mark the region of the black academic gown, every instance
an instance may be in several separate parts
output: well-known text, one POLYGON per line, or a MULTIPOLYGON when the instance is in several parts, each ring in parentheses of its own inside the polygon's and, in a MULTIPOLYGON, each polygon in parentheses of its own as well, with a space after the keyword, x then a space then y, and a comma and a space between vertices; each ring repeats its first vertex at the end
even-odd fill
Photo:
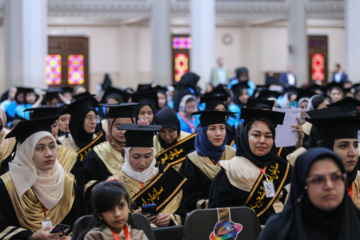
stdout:
POLYGON ((197 202, 202 199, 209 199, 209 191, 212 180, 205 175, 198 167, 194 165, 188 157, 186 157, 182 164, 182 165, 179 171, 180 174, 187 178, 187 182, 184 185, 183 189, 184 195, 183 193, 184 204, 188 212, 189 212, 197 208, 197 202))
MULTIPOLYGON (((235 187, 229 182, 228 178, 224 169, 222 168, 219 172, 215 177, 210 188, 209 201, 209 208, 226 207, 243 206, 245 202, 249 195, 249 192, 244 191, 235 187), (222 196, 220 198, 216 196, 222 196)), ((260 224, 265 224, 266 220, 273 214, 275 213, 274 209, 270 206, 259 218, 260 224)), ((287 197, 287 192, 285 188, 283 188, 284 193, 282 198, 279 200, 283 203, 285 203, 286 195, 287 197)), ((285 181, 284 186, 291 182, 289 176, 285 181)))
MULTIPOLYGON (((2 179, 0 177, 0 235, 0 239, 10 239, 8 240, 17 239, 28 239, 33 233, 31 230, 25 229, 21 227, 12 204, 11 200, 5 185, 2 179)), ((75 197, 71 209, 61 223, 66 224, 72 226, 77 219, 85 214, 83 207, 83 198, 81 193, 77 188, 74 182, 74 187, 75 197)), ((71 232, 72 228, 68 231, 71 232)))

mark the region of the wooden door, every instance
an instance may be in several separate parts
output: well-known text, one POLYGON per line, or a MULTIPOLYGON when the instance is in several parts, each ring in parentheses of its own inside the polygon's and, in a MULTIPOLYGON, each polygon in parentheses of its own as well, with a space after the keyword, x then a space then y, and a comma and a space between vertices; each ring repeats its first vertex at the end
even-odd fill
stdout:
POLYGON ((190 50, 192 47, 192 42, 191 37, 188 36, 190 35, 173 35, 171 41, 172 39, 172 57, 173 83, 176 84, 180 79, 182 75, 189 71, 190 65, 190 50))
POLYGON ((314 80, 318 80, 323 82, 323 84, 326 84, 328 79, 328 37, 326 36, 315 36, 311 35, 309 36, 308 37, 308 61, 309 67, 308 65, 309 73, 309 82, 313 81, 314 80))
POLYGON ((58 88, 65 87, 74 87, 79 84, 82 84, 88 91, 89 83, 89 70, 88 47, 88 37, 60 37, 48 37, 48 54, 46 57, 46 80, 49 87, 54 87, 58 88))

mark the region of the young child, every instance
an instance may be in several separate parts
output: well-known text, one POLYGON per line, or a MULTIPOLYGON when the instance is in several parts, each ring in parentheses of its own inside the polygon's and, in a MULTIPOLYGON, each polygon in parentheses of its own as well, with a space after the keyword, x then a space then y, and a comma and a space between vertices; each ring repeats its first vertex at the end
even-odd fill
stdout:
POLYGON ((120 182, 116 181, 101 182, 95 187, 92 193, 92 198, 94 221, 95 221, 94 226, 85 236, 85 240, 106 240, 110 239, 121 240, 147 240, 148 238, 142 230, 139 230, 133 222, 130 211, 130 198, 128 193, 120 182))

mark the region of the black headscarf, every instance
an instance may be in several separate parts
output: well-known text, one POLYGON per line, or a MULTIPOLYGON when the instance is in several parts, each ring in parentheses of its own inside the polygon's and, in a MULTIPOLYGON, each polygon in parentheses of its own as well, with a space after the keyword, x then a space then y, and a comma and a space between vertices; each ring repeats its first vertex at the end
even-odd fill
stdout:
MULTIPOLYGON (((155 124, 157 125, 161 125, 163 129, 164 128, 172 128, 177 130, 177 134, 179 138, 181 130, 180 123, 180 122, 174 110, 167 106, 166 106, 156 115, 155 120, 155 124)), ((161 146, 165 149, 166 149, 177 143, 177 138, 175 139, 173 143, 168 144, 164 141, 162 140, 160 136, 158 136, 159 141, 161 146)))
POLYGON ((200 78, 201 77, 192 72, 186 72, 181 78, 181 79, 177 85, 173 99, 175 112, 179 112, 179 106, 182 98, 186 95, 191 94, 193 95, 192 91, 195 92, 198 97, 198 89, 196 85, 200 78), (191 88, 192 90, 191 92, 190 90, 191 88))
POLYGON ((85 131, 84 124, 86 115, 91 111, 94 111, 96 115, 97 113, 95 109, 95 103, 93 99, 89 97, 89 100, 85 100, 75 108, 74 109, 70 109, 69 112, 71 116, 69 124, 69 128, 71 135, 73 138, 76 144, 80 149, 84 147, 90 143, 93 139, 93 133, 88 133, 85 131))
POLYGON ((267 221, 265 229, 263 229, 258 240, 283 240, 287 239, 296 240, 309 240, 336 239, 340 240, 349 239, 358 239, 360 235, 360 211, 356 208, 345 188, 343 200, 337 208, 331 211, 323 211, 314 206, 310 201, 305 190, 307 176, 311 166, 316 160, 326 157, 333 159, 340 169, 342 173, 346 173, 344 167, 340 158, 330 150, 325 148, 313 148, 308 151, 299 157, 295 164, 295 171, 293 171, 290 195, 282 213, 274 215, 267 221))
POLYGON ((239 135, 238 142, 236 143, 237 145, 236 155, 245 157, 257 166, 261 168, 263 168, 268 165, 273 163, 278 160, 283 161, 282 159, 277 156, 277 153, 275 143, 275 135, 273 132, 273 137, 274 141, 273 145, 269 153, 268 154, 261 157, 257 156, 251 152, 250 146, 249 144, 248 133, 250 129, 248 128, 249 124, 246 124, 242 130, 239 135))

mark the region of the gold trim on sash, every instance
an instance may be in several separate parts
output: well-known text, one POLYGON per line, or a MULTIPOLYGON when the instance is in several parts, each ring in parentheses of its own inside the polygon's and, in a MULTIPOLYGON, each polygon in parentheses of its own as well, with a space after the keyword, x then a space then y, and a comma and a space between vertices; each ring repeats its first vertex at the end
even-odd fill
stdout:
POLYGON ((92 141, 86 146, 79 150, 77 152, 80 157, 80 159, 78 160, 82 161, 83 161, 83 160, 85 156, 85 155, 83 156, 81 155, 82 153, 83 152, 87 150, 88 150, 87 152, 91 150, 92 149, 89 149, 92 145, 98 141, 103 135, 103 132, 99 132, 101 133, 92 141))
MULTIPOLYGON (((36 197, 34 193, 31 188, 25 192, 25 193, 20 200, 18 196, 14 185, 9 172, 7 172, 1 176, 1 180, 2 179, 7 190, 13 207, 20 225, 22 227, 36 232, 38 230, 42 228, 41 223, 44 219, 44 212, 43 207, 41 203, 36 197)), ((48 211, 48 219, 51 220, 53 225, 59 224, 66 216, 70 211, 74 201, 75 197, 74 184, 75 180, 73 175, 69 173, 65 173, 64 192, 62 197, 58 204, 53 208, 48 211)))
MULTIPOLYGON (((214 165, 210 159, 211 158, 206 157, 202 157, 197 154, 197 151, 191 152, 193 153, 188 154, 188 157, 192 163, 202 171, 211 181, 220 170, 220 166, 214 165)), ((226 148, 221 157, 219 161, 224 160, 231 159, 236 156, 236 150, 230 146, 226 145, 226 148)))
POLYGON ((25 229, 20 228, 16 230, 5 236, 4 240, 10 239, 11 237, 23 231, 26 231, 26 229, 25 229))
MULTIPOLYGON (((133 179, 125 174, 121 169, 119 172, 110 177, 109 176, 109 180, 113 179, 117 179, 119 181, 123 183, 127 191, 132 199, 136 194, 137 196, 140 191, 142 191, 141 186, 142 183, 138 181, 133 179)), ((159 212, 157 213, 167 213, 172 214, 176 212, 180 205, 182 200, 182 190, 180 190, 166 206, 159 212)), ((152 177, 144 184, 145 188, 148 189, 148 185, 153 181, 159 177, 158 170, 157 168, 156 171, 152 177)))
POLYGON ((77 152, 70 148, 64 145, 58 145, 57 158, 57 159, 65 171, 70 172, 75 164, 78 156, 77 152))
POLYGON ((7 228, 0 233, 0 239, 1 239, 7 235, 11 230, 15 229, 16 228, 12 226, 8 226, 7 228))
POLYGON ((3 131, 1 135, 0 136, 0 166, 3 161, 8 158, 13 151, 16 143, 16 141, 15 137, 5 139, 6 135, 8 134, 10 130, 3 128, 3 131))
POLYGON ((118 172, 121 168, 125 161, 122 156, 121 153, 112 147, 108 141, 100 143, 93 148, 98 157, 102 160, 107 169, 110 173, 112 175, 118 172))

